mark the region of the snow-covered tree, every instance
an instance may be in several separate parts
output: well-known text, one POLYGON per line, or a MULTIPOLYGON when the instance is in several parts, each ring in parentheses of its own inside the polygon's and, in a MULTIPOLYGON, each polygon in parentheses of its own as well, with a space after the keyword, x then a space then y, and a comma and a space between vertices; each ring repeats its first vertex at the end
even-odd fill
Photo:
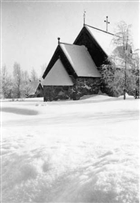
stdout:
POLYGON ((34 68, 32 68, 30 80, 31 78, 31 81, 37 81, 38 79, 37 73, 36 72, 34 68))
POLYGON ((46 69, 47 65, 47 63, 45 63, 41 65, 41 78, 44 73, 46 69))
POLYGON ((22 93, 23 97, 25 97, 29 95, 31 87, 30 86, 30 80, 29 75, 27 71, 23 71, 22 74, 22 93))
POLYGON ((7 70, 6 66, 5 64, 2 68, 1 75, 1 81, 2 93, 4 98, 11 98, 12 96, 12 88, 13 84, 11 75, 9 74, 7 70))
POLYGON ((131 26, 122 21, 118 24, 113 42, 114 42, 115 48, 112 54, 109 58, 109 65, 103 65, 102 68, 102 78, 105 84, 106 89, 109 94, 115 96, 121 95, 124 94, 124 100, 126 97, 126 92, 129 94, 135 94, 137 87, 137 77, 135 73, 137 73, 133 70, 136 69, 137 60, 134 56, 133 58, 132 47, 132 41, 130 29, 131 26))
POLYGON ((13 68, 13 87, 14 97, 16 98, 20 98, 21 96, 22 82, 22 71, 20 65, 21 64, 19 64, 16 62, 15 61, 13 68))

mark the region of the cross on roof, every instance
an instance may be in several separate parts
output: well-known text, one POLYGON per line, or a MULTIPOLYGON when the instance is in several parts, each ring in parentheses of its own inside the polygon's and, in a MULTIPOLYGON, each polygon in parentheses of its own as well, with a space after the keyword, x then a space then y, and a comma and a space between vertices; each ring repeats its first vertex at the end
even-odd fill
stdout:
POLYGON ((106 16, 106 20, 103 21, 106 22, 106 32, 108 32, 108 24, 110 24, 110 22, 108 20, 108 16, 106 16))

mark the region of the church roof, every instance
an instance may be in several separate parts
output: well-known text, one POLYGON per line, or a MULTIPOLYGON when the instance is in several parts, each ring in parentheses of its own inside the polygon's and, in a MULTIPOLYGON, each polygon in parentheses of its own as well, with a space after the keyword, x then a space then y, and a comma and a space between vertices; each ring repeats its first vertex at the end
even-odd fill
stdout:
POLYGON ((112 33, 107 32, 97 28, 87 25, 86 24, 86 28, 90 33, 94 39, 108 56, 110 56, 112 53, 115 47, 114 47, 113 43, 113 39, 115 35, 112 33))
POLYGON ((39 83, 39 80, 34 80, 36 81, 31 81, 29 85, 30 85, 29 95, 30 94, 35 94, 35 93, 38 88, 40 84, 41 86, 41 83, 39 83))
POLYGON ((71 44, 67 44, 61 43, 60 45, 62 49, 70 63, 77 75, 77 76, 82 77, 101 77, 101 76, 98 70, 87 49, 83 44, 82 46, 71 44))
POLYGON ((73 86, 73 83, 67 72, 64 67, 60 59, 58 59, 55 63, 54 65, 48 73, 45 78, 42 82, 43 85, 50 86, 73 86))
POLYGON ((60 58, 63 65, 63 66, 68 74, 69 75, 73 75, 75 79, 75 77, 101 77, 101 76, 97 68, 98 67, 100 67, 103 63, 107 63, 108 56, 111 56, 114 50, 113 42, 114 34, 99 29, 86 24, 82 29, 79 34, 75 40, 73 44, 69 44, 63 43, 59 41, 58 45, 42 77, 45 78, 49 73, 52 68, 54 69, 54 65, 56 61, 60 58))

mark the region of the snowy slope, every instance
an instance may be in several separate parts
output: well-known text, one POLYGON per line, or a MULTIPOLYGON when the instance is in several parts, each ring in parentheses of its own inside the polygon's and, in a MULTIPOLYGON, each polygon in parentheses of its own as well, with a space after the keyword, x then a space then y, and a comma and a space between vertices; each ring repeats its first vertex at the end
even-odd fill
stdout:
POLYGON ((79 77, 101 77, 101 76, 98 70, 87 49, 85 46, 80 46, 72 44, 73 45, 67 44, 61 44, 61 47, 66 55, 74 70, 79 77))
POLYGON ((93 37, 98 43, 100 46, 108 56, 112 55, 112 51, 113 52, 115 48, 113 43, 114 35, 110 33, 103 31, 95 29, 91 27, 87 26, 86 28, 87 28, 93 37))
POLYGON ((1 179, 2 195, 2 203, 19 203, 38 202, 42 203, 53 202, 71 202, 113 203, 138 203, 138 182, 139 178, 138 169, 138 151, 139 145, 138 141, 139 127, 139 101, 130 97, 125 101, 120 98, 116 99, 103 96, 95 96, 78 101, 50 102, 44 103, 42 99, 29 99, 22 101, 4 101, 2 104, 3 108, 2 117, 1 161, 2 161, 1 179))

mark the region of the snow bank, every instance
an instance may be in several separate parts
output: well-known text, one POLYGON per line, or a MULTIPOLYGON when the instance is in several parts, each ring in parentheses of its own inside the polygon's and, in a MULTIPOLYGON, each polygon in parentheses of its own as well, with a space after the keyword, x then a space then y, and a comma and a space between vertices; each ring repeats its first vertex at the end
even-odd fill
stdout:
POLYGON ((114 101, 109 98, 104 101, 99 98, 93 99, 92 97, 92 101, 87 99, 76 102, 65 102, 35 103, 22 102, 16 103, 6 102, 5 107, 24 108, 32 110, 36 110, 39 114, 33 115, 17 114, 13 112, 3 112, 3 122, 1 146, 1 158, 2 168, 1 173, 2 203, 25 203, 32 202, 36 203, 57 202, 71 202, 113 203, 135 203, 139 202, 138 193, 139 168, 138 167, 138 152, 139 146, 138 139, 139 127, 138 100, 130 100, 120 101, 120 99, 114 101), (100 100, 100 102, 95 101, 100 100))

